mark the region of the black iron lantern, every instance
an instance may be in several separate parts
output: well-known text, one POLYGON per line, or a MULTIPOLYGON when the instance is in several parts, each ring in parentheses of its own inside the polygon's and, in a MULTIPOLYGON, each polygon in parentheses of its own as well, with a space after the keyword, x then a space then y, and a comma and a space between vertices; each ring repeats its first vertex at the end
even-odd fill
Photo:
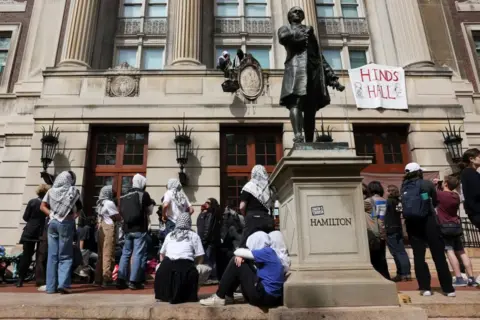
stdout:
POLYGON ((52 162, 56 154, 57 147, 59 142, 59 135, 60 133, 57 127, 54 130, 54 120, 50 126, 49 126, 47 131, 43 126, 42 129, 41 147, 42 145, 41 154, 41 160, 43 168, 43 172, 41 172, 41 176, 47 184, 53 184, 54 177, 46 172, 47 169, 52 162))
POLYGON ((461 128, 456 129, 456 127, 451 125, 450 120, 448 120, 448 129, 446 126, 445 131, 441 131, 443 136, 446 149, 450 155, 450 156, 455 164, 461 161, 463 153, 462 150, 462 143, 463 139, 460 132, 461 128))
POLYGON ((186 175, 184 171, 184 168, 188 161, 189 154, 191 150, 191 133, 193 129, 189 129, 185 124, 185 118, 183 118, 182 127, 178 126, 178 128, 174 127, 175 137, 174 141, 176 146, 176 161, 180 166, 179 179, 182 185, 186 185, 188 180, 186 175))

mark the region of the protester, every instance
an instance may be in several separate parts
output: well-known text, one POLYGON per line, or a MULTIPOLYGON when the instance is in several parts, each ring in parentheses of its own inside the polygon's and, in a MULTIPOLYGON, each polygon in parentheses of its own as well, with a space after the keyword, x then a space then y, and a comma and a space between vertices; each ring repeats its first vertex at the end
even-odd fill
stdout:
POLYGON ((160 301, 169 302, 173 304, 198 301, 198 293, 199 273, 194 263, 202 263, 204 252, 200 237, 196 233, 191 230, 191 217, 189 213, 183 212, 177 217, 175 230, 167 235, 160 251, 160 257, 161 263, 156 273, 155 280, 155 298, 160 301))
POLYGON ((56 293, 57 291, 63 294, 70 293, 72 265, 73 263, 73 239, 75 231, 75 221, 77 214, 83 207, 80 201, 80 191, 75 187, 76 177, 72 171, 64 171, 57 176, 52 187, 46 194, 40 206, 41 211, 50 218, 48 230, 48 252, 47 269, 46 292, 50 294, 56 293))
POLYGON ((130 288, 131 290, 144 289, 143 281, 146 267, 146 259, 147 249, 146 238, 148 227, 148 216, 153 213, 153 203, 149 193, 145 191, 147 184, 147 179, 140 174, 136 174, 133 178, 132 183, 132 187, 126 195, 122 196, 120 203, 121 207, 121 214, 124 221, 123 230, 125 234, 123 248, 118 272, 117 289, 123 289, 130 288), (127 285, 127 279, 131 280, 127 285))
POLYGON ((367 189, 370 196, 364 200, 364 206, 367 217, 369 242, 370 256, 371 263, 375 270, 387 279, 390 280, 390 276, 386 256, 386 237, 384 221, 386 210, 386 200, 383 198, 384 190, 380 182, 376 181, 373 181, 368 184, 367 189))
POLYGON ((245 217, 245 226, 240 246, 244 247, 246 241, 249 236, 257 231, 262 231, 268 233, 274 231, 274 219, 272 215, 274 204, 274 194, 269 185, 268 174, 264 166, 260 165, 255 165, 251 172, 251 180, 243 186, 240 196, 240 211, 245 217))
POLYGON ((464 209, 470 221, 480 230, 480 175, 478 171, 480 167, 480 150, 476 148, 473 148, 468 150, 463 154, 461 166, 463 169, 461 175, 461 181, 464 200, 464 209))
POLYGON ((221 243, 218 250, 216 260, 216 271, 218 280, 220 280, 229 262, 234 255, 234 251, 239 247, 242 239, 242 235, 244 226, 243 216, 239 214, 235 211, 227 206, 225 209, 222 219, 222 222, 220 235, 221 243))
POLYGON ((163 205, 162 212, 163 218, 166 222, 165 234, 167 234, 175 229, 176 222, 179 215, 185 212, 192 214, 194 213, 193 207, 191 205, 188 198, 184 192, 181 184, 178 179, 173 178, 168 180, 167 186, 167 190, 163 198, 163 205))
POLYGON ((116 243, 115 226, 115 221, 121 221, 121 217, 117 208, 114 202, 115 196, 111 185, 107 185, 101 189, 98 197, 96 211, 99 219, 98 240, 98 253, 99 259, 97 262, 95 276, 95 282, 100 285, 105 286, 111 285, 112 281, 112 272, 115 266, 115 247, 116 243))
POLYGON ((392 279, 394 282, 407 281, 411 281, 411 264, 407 253, 405 249, 402 222, 402 210, 400 198, 400 190, 394 185, 389 185, 387 188, 388 197, 387 199, 385 219, 385 227, 387 238, 387 244, 390 252, 394 259, 397 271, 397 275, 392 279))
POLYGON ((36 191, 37 197, 29 201, 24 212, 23 219, 26 223, 21 236, 20 242, 23 246, 23 252, 20 258, 18 273, 18 280, 16 286, 21 287, 23 286, 23 282, 32 261, 32 258, 35 252, 35 247, 39 248, 39 242, 45 228, 45 224, 46 218, 44 213, 40 209, 41 203, 50 186, 42 184, 37 187, 36 191))
POLYGON ((287 248, 282 233, 279 231, 274 231, 270 233, 269 232, 269 236, 271 241, 271 247, 277 254, 284 268, 284 272, 286 275, 289 271, 291 263, 291 261, 289 257, 287 248))
POLYGON ((266 232, 258 231, 251 235, 247 240, 247 249, 240 248, 235 251, 235 258, 231 260, 220 282, 217 292, 209 298, 200 300, 200 304, 207 306, 224 306, 227 298, 232 302, 234 292, 240 284, 242 293, 245 299, 249 304, 260 307, 273 307, 281 305, 282 301, 284 280, 284 267, 276 252, 271 247, 271 240, 266 232))
POLYGON ((203 206, 204 208, 197 219, 197 231, 199 236, 200 236, 205 253, 205 261, 212 269, 211 280, 216 280, 216 255, 220 244, 222 217, 220 206, 215 198, 209 198, 203 206))
POLYGON ((238 49, 233 64, 233 68, 238 68, 243 60, 245 56, 245 55, 242 49, 238 49))
POLYGON ((461 238, 462 232, 462 226, 458 213, 460 205, 460 195, 455 191, 459 184, 458 178, 451 176, 447 176, 444 180, 442 186, 443 191, 438 190, 437 195, 438 205, 436 209, 437 211, 438 221, 443 237, 445 244, 445 249, 448 259, 456 277, 453 285, 454 287, 467 286, 478 286, 473 274, 472 264, 464 249, 461 238), (468 276, 468 280, 464 279, 461 274, 460 266, 457 255, 462 261, 468 276))
POLYGON ((455 290, 452 285, 452 280, 444 252, 445 245, 436 222, 434 208, 438 205, 436 189, 434 185, 431 181, 423 180, 423 173, 422 169, 418 163, 409 163, 405 168, 405 174, 401 190, 402 198, 402 206, 407 230, 414 257, 414 265, 416 276, 420 291, 423 296, 431 296, 431 275, 427 264, 425 260, 426 249, 428 245, 437 270, 438 277, 444 294, 451 298, 456 296, 455 290))

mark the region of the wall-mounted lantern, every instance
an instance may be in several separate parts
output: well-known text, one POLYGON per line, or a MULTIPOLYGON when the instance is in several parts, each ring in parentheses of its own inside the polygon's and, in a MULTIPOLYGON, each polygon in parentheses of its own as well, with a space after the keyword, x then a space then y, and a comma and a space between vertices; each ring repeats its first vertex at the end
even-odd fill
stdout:
POLYGON ((461 136, 461 126, 457 131, 456 127, 451 125, 450 120, 448 120, 448 127, 449 128, 445 127, 445 131, 441 131, 444 139, 444 143, 447 151, 455 164, 459 163, 461 161, 463 153, 462 150, 462 143, 463 139, 461 136))
POLYGON ((188 129, 188 128, 185 124, 185 116, 182 123, 182 127, 178 126, 178 128, 174 127, 175 137, 174 141, 176 146, 176 161, 180 166, 179 179, 182 185, 187 185, 188 180, 187 176, 184 171, 184 168, 188 161, 189 154, 191 150, 191 135, 193 128, 188 129))
POLYGON ((46 184, 52 185, 55 177, 48 173, 46 171, 49 166, 52 162, 56 154, 57 147, 59 142, 59 135, 60 133, 57 127, 54 130, 54 120, 50 126, 49 126, 47 131, 43 126, 42 129, 41 147, 42 145, 41 154, 41 160, 43 168, 43 172, 41 172, 41 176, 46 184))

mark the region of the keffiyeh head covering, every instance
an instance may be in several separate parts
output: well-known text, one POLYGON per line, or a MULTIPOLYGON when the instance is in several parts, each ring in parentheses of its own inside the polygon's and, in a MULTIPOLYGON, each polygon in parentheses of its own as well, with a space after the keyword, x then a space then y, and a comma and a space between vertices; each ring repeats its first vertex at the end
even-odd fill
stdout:
POLYGON ((132 187, 137 189, 144 190, 146 186, 147 180, 145 177, 139 174, 137 174, 133 177, 132 182, 132 187))
POLYGON ((183 191, 182 186, 179 180, 174 178, 170 179, 167 184, 167 189, 172 192, 172 196, 173 200, 177 206, 181 208, 185 206, 187 202, 187 197, 183 191))
POLYGON ((282 233, 279 231, 274 231, 268 234, 271 240, 271 247, 276 253, 282 264, 284 268, 284 272, 287 273, 289 270, 291 263, 290 259, 288 255, 288 251, 286 247, 282 233))
POLYGON ((251 175, 251 180, 243 187, 242 192, 245 191, 249 193, 257 199, 264 207, 270 211, 272 207, 273 203, 272 192, 269 186, 268 178, 268 174, 264 166, 260 165, 255 165, 252 170, 251 175))
POLYGON ((171 238, 179 242, 189 239, 189 232, 191 231, 192 223, 191 217, 189 213, 181 213, 178 217, 176 223, 175 229, 171 233, 171 238))
POLYGON ((106 185, 100 190, 99 197, 96 203, 97 206, 96 210, 97 214, 101 215, 102 208, 105 201, 105 200, 109 200, 113 201, 113 190, 111 185, 106 185))
POLYGON ((262 231, 257 231, 248 237, 247 240, 246 245, 248 249, 253 250, 259 250, 271 246, 271 242, 270 238, 267 233, 266 233, 262 231))
POLYGON ((50 217, 51 219, 55 219, 59 221, 63 221, 67 215, 71 212, 75 204, 80 196, 78 189, 74 186, 75 182, 75 177, 68 171, 62 171, 56 178, 52 187, 48 192, 49 198, 49 203, 48 203, 51 212, 50 217))

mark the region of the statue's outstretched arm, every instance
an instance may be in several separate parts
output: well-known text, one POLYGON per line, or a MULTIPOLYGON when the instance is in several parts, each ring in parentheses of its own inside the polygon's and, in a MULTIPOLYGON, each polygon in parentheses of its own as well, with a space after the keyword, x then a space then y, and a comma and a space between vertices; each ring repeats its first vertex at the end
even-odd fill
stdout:
POLYGON ((307 35, 306 33, 299 30, 295 30, 286 26, 282 26, 278 31, 278 36, 280 44, 284 45, 301 45, 306 44, 307 35))

